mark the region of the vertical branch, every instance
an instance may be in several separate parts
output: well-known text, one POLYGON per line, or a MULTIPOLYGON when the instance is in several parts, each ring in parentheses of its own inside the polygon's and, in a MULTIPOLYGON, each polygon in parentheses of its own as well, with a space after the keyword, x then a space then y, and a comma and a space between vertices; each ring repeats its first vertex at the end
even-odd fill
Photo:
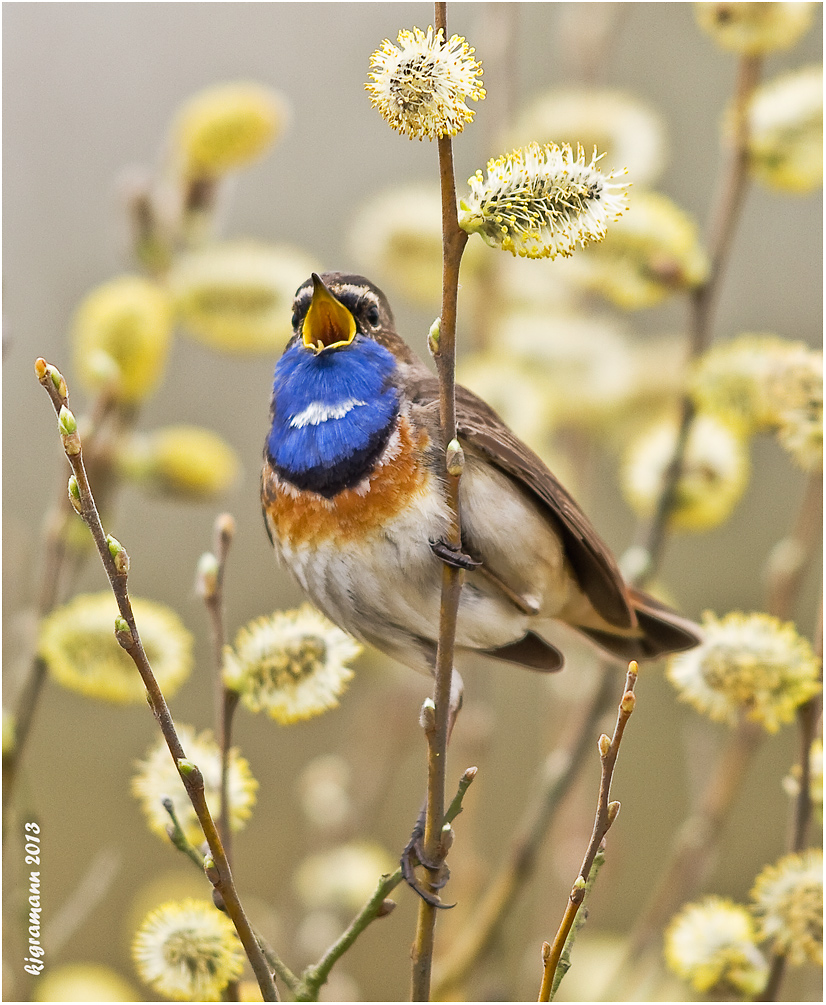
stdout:
POLYGON ((221 754, 220 805, 218 828, 227 856, 231 861, 231 839, 229 793, 229 754, 231 746, 232 717, 238 702, 238 694, 224 687, 222 673, 225 639, 223 583, 227 557, 234 534, 235 526, 232 516, 226 513, 220 515, 215 522, 215 554, 203 556, 209 560, 209 569, 203 571, 199 578, 199 586, 209 615, 215 666, 215 680, 214 684, 216 732, 221 754))
MULTIPOLYGON (((695 360, 704 352, 711 340, 711 320, 721 281, 748 184, 748 133, 747 112, 748 102, 759 80, 762 63, 761 56, 744 55, 740 60, 733 104, 734 133, 727 161, 722 171, 715 203, 711 213, 708 239, 710 263, 708 279, 690 293, 689 316, 689 360, 695 360)), ((695 416, 695 408, 690 397, 685 395, 682 402, 678 433, 674 455, 664 475, 662 490, 652 520, 641 530, 640 542, 646 553, 646 561, 639 577, 640 586, 655 573, 661 559, 666 539, 669 517, 675 503, 676 492, 689 435, 695 416)))
MULTIPOLYGON (((799 789, 794 805, 791 836, 789 851, 793 853, 801 852, 806 848, 808 828, 811 817, 812 806, 811 793, 811 747, 817 735, 817 726, 822 710, 822 696, 817 696, 800 707, 797 714, 800 746, 800 768, 799 789)), ((787 965, 787 954, 775 952, 773 956, 764 990, 753 1000, 760 1001, 777 1001, 787 965)), ((823 644, 822 620, 817 632, 816 644, 822 661, 823 644)))
POLYGON ((535 785, 531 801, 518 825, 508 854, 500 869, 474 910, 472 917, 437 968, 434 984, 434 992, 440 1001, 447 995, 452 996, 478 963, 488 954, 499 936, 521 893, 532 877, 541 844, 562 802, 585 763, 585 755, 590 748, 595 730, 613 700, 616 668, 612 665, 602 670, 596 690, 568 749, 554 751, 547 760, 535 785))
MULTIPOLYGON (((439 860, 444 811, 446 754, 448 736, 455 636, 459 602, 463 578, 461 570, 448 564, 443 564, 439 635, 436 660, 435 709, 435 728, 428 731, 428 777, 424 843, 425 856, 431 861, 439 860)), ((451 137, 438 137, 443 237, 443 285, 438 350, 434 355, 439 379, 441 424, 444 449, 456 438, 455 375, 455 346, 459 268, 467 236, 458 223, 451 137)), ((416 936, 413 948, 412 997, 416 1002, 429 1000, 437 907, 423 900, 419 904, 416 936)), ((461 550, 461 527, 459 507, 459 474, 446 473, 447 497, 451 517, 446 544, 455 551, 461 550)), ((447 38, 446 3, 436 2, 435 7, 435 27, 447 38)))
MULTIPOLYGON (((60 495, 47 519, 47 531, 44 544, 44 560, 36 607, 37 624, 59 603, 74 572, 78 570, 78 562, 72 570, 71 549, 67 547, 66 536, 69 522, 75 518, 63 485, 60 495)), ((20 763, 34 720, 47 673, 46 663, 36 653, 31 660, 16 699, 14 719, 15 727, 14 748, 3 756, 2 786, 3 840, 8 832, 7 824, 20 763)), ((104 388, 93 406, 85 435, 88 455, 96 456, 101 431, 116 409, 116 401, 109 388, 104 388)), ((67 404, 65 379, 55 370, 54 390, 61 405, 67 404)), ((104 458, 96 465, 98 474, 106 477, 106 484, 111 487, 111 480, 108 476, 109 458, 104 450, 104 458)))
MULTIPOLYGON (((637 921, 623 954, 613 988, 626 987, 639 972, 641 960, 677 908, 701 882, 741 783, 763 738, 763 728, 743 720, 728 737, 712 769, 696 810, 688 816, 676 836, 662 876, 637 921)), ((789 565, 777 561, 778 548, 774 549, 767 562, 767 612, 778 617, 788 617, 809 563, 814 555, 822 520, 822 492, 819 478, 812 477, 790 532, 781 544, 800 559, 789 565)), ((808 771, 808 751, 818 719, 819 699, 813 699, 798 710, 802 749, 806 750, 805 758, 801 752, 802 786, 808 771)), ((792 851, 804 848, 810 810, 808 794, 801 793, 796 804, 792 851)), ((779 987, 783 964, 774 962, 769 986, 779 987)))
POLYGON ((591 838, 577 878, 571 891, 566 909, 553 943, 547 949, 543 946, 543 977, 538 1002, 551 1001, 558 966, 581 905, 585 897, 589 876, 601 846, 620 809, 620 802, 610 802, 610 787, 625 728, 636 705, 635 687, 637 679, 638 664, 633 660, 628 666, 622 698, 619 704, 613 737, 602 734, 599 741, 601 764, 601 776, 596 814, 591 838))

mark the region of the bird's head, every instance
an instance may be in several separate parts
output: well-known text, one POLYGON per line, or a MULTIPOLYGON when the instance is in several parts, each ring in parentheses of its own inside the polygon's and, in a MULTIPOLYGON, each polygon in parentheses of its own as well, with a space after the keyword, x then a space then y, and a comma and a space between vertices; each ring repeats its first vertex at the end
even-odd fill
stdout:
POLYGON ((399 358, 407 359, 411 353, 396 333, 393 313, 383 292, 363 276, 334 272, 319 274, 314 273, 297 291, 294 300, 292 321, 294 335, 289 347, 300 344, 309 352, 318 355, 347 348, 359 342, 358 335, 383 345, 399 358))

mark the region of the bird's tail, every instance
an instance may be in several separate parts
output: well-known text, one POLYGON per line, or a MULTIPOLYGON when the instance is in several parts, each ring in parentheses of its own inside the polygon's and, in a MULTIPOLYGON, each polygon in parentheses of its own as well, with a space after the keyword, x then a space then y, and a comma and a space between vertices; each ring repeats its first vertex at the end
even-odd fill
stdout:
POLYGON ((604 630, 579 626, 579 628, 601 647, 623 660, 644 660, 690 649, 702 642, 701 628, 641 590, 628 587, 629 599, 637 617, 638 631, 632 634, 625 631, 620 635, 604 630))

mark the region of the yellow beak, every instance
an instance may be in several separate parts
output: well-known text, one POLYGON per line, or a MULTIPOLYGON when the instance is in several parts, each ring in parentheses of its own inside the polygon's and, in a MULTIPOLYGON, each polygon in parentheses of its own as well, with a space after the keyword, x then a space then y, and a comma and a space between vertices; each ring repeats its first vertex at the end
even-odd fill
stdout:
POLYGON ((317 274, 312 273, 314 287, 312 300, 304 321, 302 329, 303 344, 318 354, 326 349, 345 346, 351 343, 356 333, 355 319, 349 310, 334 297, 317 274))

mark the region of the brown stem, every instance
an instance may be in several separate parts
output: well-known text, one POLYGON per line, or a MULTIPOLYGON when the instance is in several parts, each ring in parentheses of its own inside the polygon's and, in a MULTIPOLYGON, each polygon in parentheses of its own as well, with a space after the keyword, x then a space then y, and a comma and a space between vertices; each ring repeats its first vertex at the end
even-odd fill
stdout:
POLYGON ((538 852, 558 809, 584 764, 586 751, 590 748, 597 724, 611 703, 616 677, 616 667, 612 664, 603 668, 597 688, 578 728, 570 750, 550 754, 536 787, 534 796, 519 826, 506 859, 456 943, 451 946, 434 978, 434 995, 439 1001, 453 993, 467 977, 476 964, 489 953, 533 872, 538 852))
MULTIPOLYGON (((79 567, 71 568, 71 551, 65 543, 69 521, 76 519, 63 484, 59 496, 48 518, 44 552, 45 556, 36 609, 38 623, 57 605, 66 586, 67 572, 77 572, 79 567)), ((25 675, 15 704, 15 741, 13 749, 4 755, 2 768, 3 790, 2 795, 3 839, 9 831, 7 823, 20 764, 36 713, 42 691, 47 675, 47 666, 35 653, 25 675)), ((86 435, 87 442, 95 455, 101 430, 115 409, 115 398, 105 389, 94 404, 89 421, 89 430, 86 435)), ((52 389, 61 405, 68 401, 52 383, 52 389)))
MULTIPOLYGON (((624 951, 619 973, 621 983, 630 983, 633 969, 639 971, 642 954, 647 952, 676 908, 689 897, 700 882, 743 778, 764 736, 761 727, 743 721, 729 737, 713 769, 700 803, 679 831, 663 874, 640 918, 624 951)), ((793 542, 811 557, 814 540, 819 532, 822 492, 811 480, 790 534, 784 540, 793 542)), ((768 562, 769 597, 768 612, 776 616, 786 616, 793 608, 805 571, 805 561, 789 575, 776 576, 776 563, 773 555, 768 562)), ((814 699, 799 709, 801 745, 806 744, 807 756, 800 755, 803 772, 807 770, 808 750, 818 717, 819 699, 814 699)), ((794 842, 803 848, 810 812, 807 797, 802 788, 795 810, 794 842)), ((776 991, 782 976, 782 965, 775 961, 770 972, 770 982, 776 991)))
MULTIPOLYGON (((822 710, 822 696, 817 696, 799 708, 797 713, 800 745, 800 766, 799 791, 795 799, 790 852, 802 852, 807 844, 807 834, 812 812, 811 789, 811 746, 817 734, 817 726, 822 710)), ((762 992, 753 1000, 760 1001, 773 1001, 777 1000, 785 973, 787 962, 787 954, 774 952, 766 984, 762 992)), ((817 633, 817 649, 822 659, 822 621, 817 633)))
POLYGON ((610 788, 622 738, 628 721, 634 709, 636 701, 634 690, 637 678, 637 664, 633 660, 628 667, 622 699, 619 704, 616 723, 613 736, 609 743, 607 737, 600 739, 601 775, 597 807, 591 839, 588 846, 576 881, 571 891, 564 915, 549 951, 543 954, 543 977, 538 1002, 550 1001, 556 973, 565 944, 585 895, 587 881, 599 849, 619 811, 619 803, 610 803, 610 788))
MULTIPOLYGON (((141 641, 127 589, 128 561, 122 549, 117 560, 112 554, 89 483, 82 456, 80 436, 76 433, 63 436, 66 455, 77 483, 80 513, 91 533, 110 583, 120 614, 129 629, 117 631, 118 641, 133 660, 147 691, 147 698, 175 763, 206 838, 214 865, 210 877, 223 907, 233 923, 258 981, 264 1001, 277 1001, 278 997, 271 974, 239 899, 225 851, 205 798, 203 777, 197 766, 188 761, 176 731, 167 703, 154 675, 141 641)), ((36 366, 41 385, 47 390, 58 415, 64 405, 68 408, 68 395, 58 393, 51 376, 51 368, 41 359, 36 366)))
POLYGON ((214 551, 216 566, 214 578, 204 585, 203 599, 209 616, 214 658, 215 678, 214 686, 216 731, 221 753, 220 807, 218 819, 218 829, 228 858, 231 862, 231 837, 229 795, 229 757, 231 745, 231 719, 238 702, 238 695, 226 688, 223 683, 223 653, 226 637, 224 618, 224 594, 223 587, 226 563, 234 532, 234 521, 230 514, 221 514, 216 520, 214 530, 214 551))
MULTIPOLYGON (((759 80, 762 63, 760 56, 742 56, 739 65, 733 107, 734 131, 728 159, 721 176, 716 200, 710 215, 711 225, 708 240, 710 266, 707 279, 690 293, 689 332, 689 359, 694 360, 704 352, 711 340, 711 319, 748 183, 748 137, 747 108, 750 97, 759 80)), ((647 561, 640 577, 641 585, 655 574, 661 560, 667 534, 669 517, 675 505, 677 488, 689 435, 696 414, 691 398, 687 394, 682 401, 677 440, 672 460, 664 474, 663 485, 653 517, 647 526, 641 529, 639 540, 647 555, 647 561)))
MULTIPOLYGON (((435 710, 435 728, 428 732, 428 779, 424 842, 425 855, 431 862, 443 858, 441 843, 444 812, 446 756, 456 627, 463 576, 459 569, 445 563, 443 567, 439 633, 436 659, 435 710)), ((455 379, 455 346, 459 269, 467 237, 458 224, 451 137, 445 136, 437 139, 441 188, 443 246, 443 283, 438 350, 434 355, 439 379, 440 418, 444 449, 456 436, 455 379)), ((412 951, 412 1000, 429 1001, 436 915, 436 908, 422 899, 419 905, 416 935, 412 951)), ((461 527, 459 507, 459 475, 447 474, 447 499, 451 517, 446 543, 457 550, 461 548, 461 527)), ((446 3, 435 3, 435 27, 447 37, 446 3)), ((437 888, 431 883, 434 894, 437 888)))
POLYGON ((817 545, 822 529, 823 505, 823 477, 821 471, 809 475, 800 509, 792 531, 774 548, 768 564, 766 609, 785 621, 792 616, 794 604, 804 577, 817 551, 817 545))

